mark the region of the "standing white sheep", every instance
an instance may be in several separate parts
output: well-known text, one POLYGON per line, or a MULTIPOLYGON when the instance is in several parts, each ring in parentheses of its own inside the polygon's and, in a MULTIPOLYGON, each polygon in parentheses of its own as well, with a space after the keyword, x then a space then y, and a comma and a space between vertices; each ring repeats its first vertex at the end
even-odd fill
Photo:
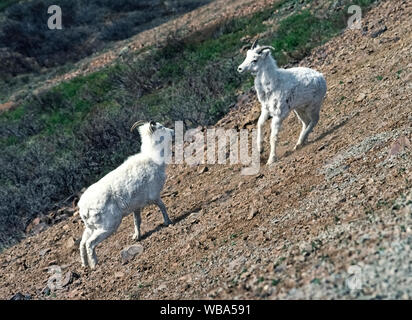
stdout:
POLYGON ((239 74, 247 71, 251 72, 255 77, 255 86, 258 98, 261 104, 261 114, 258 120, 257 129, 257 143, 259 152, 263 152, 262 143, 263 138, 262 133, 263 126, 268 117, 272 117, 270 142, 271 146, 270 154, 267 164, 272 164, 276 159, 276 144, 277 138, 282 122, 287 116, 292 109, 302 123, 302 129, 296 145, 295 150, 303 146, 309 134, 313 129, 319 120, 319 114, 326 92, 326 82, 322 74, 310 68, 299 67, 287 69, 278 68, 275 60, 271 55, 270 50, 275 48, 268 46, 258 46, 256 40, 247 52, 246 60, 238 67, 239 74))
MULTIPOLYGON (((174 131, 154 122, 148 122, 138 127, 142 142, 141 152, 128 158, 124 163, 88 188, 81 197, 78 204, 80 216, 85 224, 85 228, 80 245, 81 260, 84 267, 90 266, 93 270, 97 263, 95 249, 97 245, 116 231, 124 217, 133 212, 134 216, 135 232, 132 239, 140 240, 141 209, 150 204, 156 204, 161 210, 165 225, 171 224, 165 206, 160 197, 166 178, 165 170, 166 166, 164 158, 164 140, 174 135, 174 131)), ((138 121, 132 126, 131 131, 143 122, 138 121)))

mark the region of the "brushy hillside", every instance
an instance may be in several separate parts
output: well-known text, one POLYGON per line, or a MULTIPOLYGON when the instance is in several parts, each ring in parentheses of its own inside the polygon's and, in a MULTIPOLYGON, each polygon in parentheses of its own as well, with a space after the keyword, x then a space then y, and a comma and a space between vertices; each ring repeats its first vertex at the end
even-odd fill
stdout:
MULTIPOLYGON (((4 246, 19 240, 29 222, 39 214, 46 214, 72 202, 80 190, 120 164, 126 157, 138 150, 137 137, 130 134, 128 130, 133 121, 139 119, 154 119, 169 124, 176 120, 184 120, 187 128, 216 123, 236 102, 239 91, 248 91, 252 84, 252 77, 241 78, 235 70, 242 57, 240 49, 258 35, 261 41, 280 49, 274 53, 280 65, 292 64, 308 54, 312 48, 323 43, 343 30, 346 26, 348 1, 344 1, 338 6, 329 1, 321 1, 314 5, 310 2, 282 0, 248 16, 224 20, 208 29, 206 38, 203 32, 196 32, 187 37, 181 37, 176 33, 170 33, 164 46, 160 48, 148 48, 125 56, 122 60, 99 71, 64 82, 51 89, 33 95, 16 108, 0 115, 0 145, 3 151, 0 156, 0 201, 0 243, 4 246)), ((373 1, 361 0, 365 11, 373 1)))
MULTIPOLYGON (((273 168, 262 165, 268 156, 267 150, 263 155, 261 172, 253 176, 241 176, 240 166, 214 165, 191 167, 184 165, 170 165, 163 197, 175 225, 165 228, 157 208, 146 208, 143 213, 141 253, 129 262, 122 261, 120 251, 132 243, 133 224, 131 215, 125 219, 116 234, 96 249, 101 263, 96 272, 81 269, 78 245, 84 227, 77 214, 6 250, 0 256, 0 298, 10 298, 16 293, 38 299, 224 299, 228 298, 275 299, 321 298, 326 299, 411 299, 412 208, 411 179, 411 56, 412 50, 411 5, 407 0, 381 1, 363 17, 363 30, 347 30, 314 50, 298 64, 318 69, 326 75, 329 89, 319 123, 304 149, 293 152, 292 147, 299 133, 300 124, 294 115, 285 120, 279 139, 279 160, 273 168), (53 271, 61 267, 60 288, 54 287, 56 276, 53 271), (356 277, 360 282, 360 287, 351 289, 346 283, 356 277)), ((228 128, 254 128, 260 108, 253 91, 245 91, 226 115, 215 126, 228 128)), ((267 123, 265 141, 267 146, 269 125, 267 123)))
POLYGON ((107 46, 108 42, 129 38, 133 35, 155 26, 178 15, 210 2, 206 0, 188 0, 172 1, 150 0, 119 0, 115 1, 101 0, 64 0, 57 2, 62 11, 62 30, 49 30, 47 24, 48 19, 51 15, 47 13, 48 7, 57 3, 52 0, 18 1, 3 1, 0 10, 4 12, 0 28, 0 47, 3 60, 8 52, 8 59, 1 64, 2 79, 33 71, 39 71, 40 68, 57 66, 76 61, 107 46))

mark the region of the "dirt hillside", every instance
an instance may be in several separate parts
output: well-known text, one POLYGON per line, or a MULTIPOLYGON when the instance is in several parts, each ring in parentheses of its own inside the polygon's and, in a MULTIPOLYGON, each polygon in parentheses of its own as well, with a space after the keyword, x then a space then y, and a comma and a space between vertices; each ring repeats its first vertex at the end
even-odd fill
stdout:
MULTIPOLYGON (((249 299, 310 298, 388 298, 411 299, 412 193, 411 187, 412 97, 412 32, 411 23, 412 7, 409 1, 384 1, 363 17, 363 30, 348 30, 316 50, 300 64, 320 70, 327 78, 328 92, 319 123, 309 138, 309 144, 299 151, 292 151, 301 126, 294 114, 285 120, 279 140, 278 161, 273 167, 266 167, 269 122, 266 127, 265 150, 259 174, 251 176, 240 175, 241 166, 213 165, 194 167, 182 165, 170 165, 163 197, 174 225, 164 228, 157 207, 146 208, 142 214, 143 252, 128 262, 122 261, 120 251, 132 243, 133 224, 131 215, 124 220, 117 233, 97 248, 100 264, 95 272, 81 269, 78 245, 84 227, 77 214, 1 253, 0 298, 8 299, 17 293, 38 299, 154 299, 245 298, 249 299), (356 266, 355 276, 361 279, 361 288, 352 291, 346 284, 352 273, 350 265, 356 266), (61 288, 53 288, 53 270, 62 270, 61 288)), ((240 94, 238 104, 215 126, 229 128, 254 128, 260 110, 254 92, 240 94)))

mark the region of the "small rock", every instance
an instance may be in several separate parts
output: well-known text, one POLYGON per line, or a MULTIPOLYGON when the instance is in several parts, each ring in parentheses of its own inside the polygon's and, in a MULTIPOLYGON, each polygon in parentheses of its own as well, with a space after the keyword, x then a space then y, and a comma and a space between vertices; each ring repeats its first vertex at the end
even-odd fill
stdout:
POLYGON ((126 46, 122 48, 119 53, 119 56, 123 56, 127 54, 129 51, 130 50, 128 46, 126 46))
POLYGON ((51 250, 50 248, 47 248, 43 249, 39 251, 39 255, 42 256, 46 255, 47 253, 51 251, 51 250))
POLYGON ((366 98, 366 94, 364 93, 360 93, 358 97, 356 98, 355 102, 360 102, 364 100, 366 98))
POLYGON ((405 136, 398 139, 392 144, 390 149, 389 156, 393 156, 397 154, 401 151, 406 148, 408 148, 412 145, 411 144, 407 137, 406 138, 405 136))
POLYGON ((65 248, 71 250, 69 249, 74 249, 76 245, 76 239, 72 237, 70 237, 65 243, 65 248))
POLYGON ((121 278, 123 278, 125 276, 124 272, 115 272, 114 277, 118 279, 121 278))
POLYGON ((47 285, 41 292, 42 294, 47 296, 50 295, 51 291, 51 290, 47 285))
POLYGON ((19 292, 12 296, 13 297, 9 300, 31 300, 31 296, 29 295, 25 295, 19 292))
POLYGON ((166 283, 165 285, 164 283, 160 285, 157 289, 160 291, 166 290, 167 288, 166 283))
POLYGON ((285 287, 290 289, 295 287, 296 286, 296 282, 292 279, 286 279, 284 282, 285 287))
POLYGON ((378 30, 377 31, 372 33, 371 36, 371 38, 375 38, 382 34, 383 33, 387 31, 387 27, 385 26, 384 26, 378 30))
POLYGON ((133 245, 129 246, 121 251, 121 258, 123 263, 126 263, 132 260, 137 255, 143 253, 144 248, 143 247, 142 245, 136 244, 137 245, 133 245))
POLYGON ((247 220, 251 220, 255 217, 258 212, 258 210, 254 207, 252 207, 247 218, 247 220))
POLYGON ((79 274, 76 273, 71 271, 68 271, 64 276, 62 280, 61 281, 60 285, 63 287, 64 287, 70 284, 76 279, 80 278, 79 274))
POLYGON ((188 274, 179 278, 179 281, 189 283, 192 281, 192 276, 188 274))
POLYGON ((247 260, 245 257, 242 256, 230 262, 228 266, 228 270, 232 272, 232 271, 237 269, 241 266, 244 265, 247 260))

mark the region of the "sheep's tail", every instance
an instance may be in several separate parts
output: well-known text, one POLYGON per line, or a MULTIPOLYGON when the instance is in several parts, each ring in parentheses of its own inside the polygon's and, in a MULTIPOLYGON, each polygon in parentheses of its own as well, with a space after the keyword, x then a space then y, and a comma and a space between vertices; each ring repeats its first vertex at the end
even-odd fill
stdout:
POLYGON ((87 220, 89 217, 89 209, 87 208, 81 208, 80 206, 79 210, 79 214, 83 221, 87 220))
POLYGON ((325 78, 323 74, 321 73, 320 72, 320 76, 316 78, 316 84, 320 93, 321 93, 322 99, 325 97, 326 97, 327 89, 327 83, 325 78))

